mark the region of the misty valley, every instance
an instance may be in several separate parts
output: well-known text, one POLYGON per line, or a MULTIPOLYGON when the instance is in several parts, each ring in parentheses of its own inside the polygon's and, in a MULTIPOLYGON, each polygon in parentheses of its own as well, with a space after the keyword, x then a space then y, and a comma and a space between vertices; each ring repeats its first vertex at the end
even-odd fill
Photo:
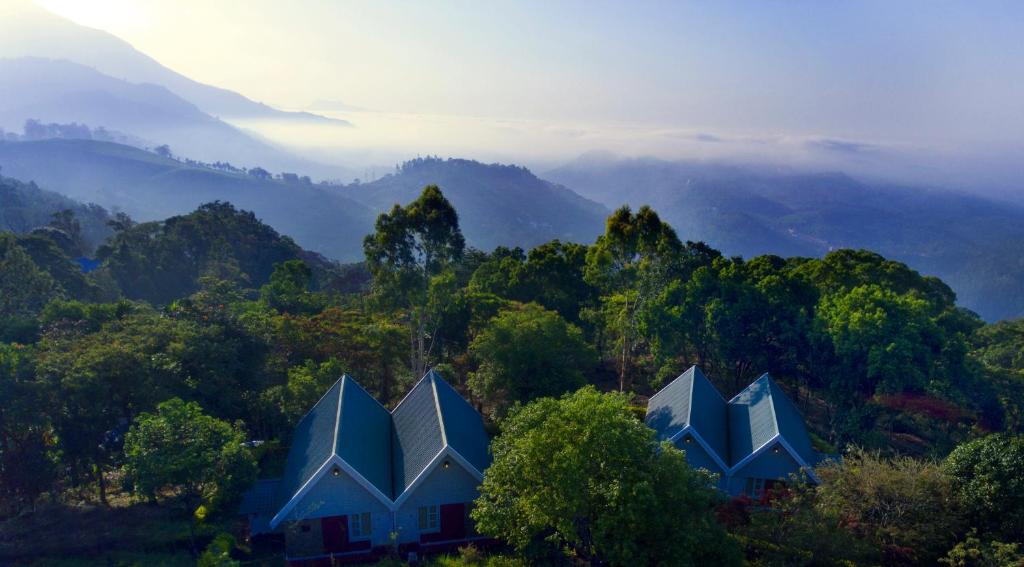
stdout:
POLYGON ((847 6, 668 5, 497 3, 491 8, 454 3, 255 3, 233 13, 226 3, 100 0, 89 6, 61 0, 0 0, 0 565, 403 565, 501 567, 536 565, 879 565, 1024 566, 1024 205, 1017 109, 999 102, 1019 91, 1015 73, 987 74, 991 49, 1015 43, 1024 14, 1018 7, 851 4, 847 6), (813 21, 860 49, 824 42, 813 21), (289 102, 268 105, 242 92, 289 102), (847 20, 865 24, 853 40, 847 20))

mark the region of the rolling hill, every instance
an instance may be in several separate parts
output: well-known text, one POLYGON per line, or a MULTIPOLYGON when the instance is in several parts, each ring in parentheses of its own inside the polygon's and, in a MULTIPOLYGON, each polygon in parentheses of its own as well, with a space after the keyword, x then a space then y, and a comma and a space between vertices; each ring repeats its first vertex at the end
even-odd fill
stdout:
POLYGON ((688 161, 672 162, 650 159, 612 159, 600 156, 587 156, 544 175, 608 206, 649 204, 680 233, 680 238, 705 241, 724 252, 747 257, 763 254, 819 256, 836 248, 866 248, 904 262, 923 273, 939 276, 957 291, 960 303, 990 320, 1024 316, 1024 209, 1020 206, 942 190, 864 181, 839 173, 808 173, 791 170, 688 161))
POLYGON ((425 185, 434 184, 439 186, 458 211, 462 230, 470 245, 488 251, 499 245, 531 247, 557 238, 566 241, 589 243, 601 232, 608 210, 599 204, 584 198, 564 187, 542 180, 525 168, 512 165, 488 164, 462 159, 420 158, 403 163, 395 173, 369 183, 347 185, 341 189, 343 194, 379 212, 387 211, 394 203, 405 203, 414 199, 425 185))
POLYGON ((23 180, 32 180, 42 186, 81 201, 94 202, 113 210, 125 211, 139 221, 152 221, 190 212, 202 204, 213 201, 229 201, 239 208, 252 211, 281 232, 290 235, 303 247, 339 259, 351 260, 361 257, 361 238, 371 229, 373 216, 368 208, 337 193, 306 183, 288 183, 186 164, 128 146, 89 140, 44 140, 32 142, 0 142, 0 164, 5 174, 23 180))
POLYGON ((187 164, 128 146, 92 140, 56 140, 0 142, 0 166, 6 175, 26 180, 84 202, 94 202, 116 211, 124 211, 139 221, 152 221, 190 212, 203 203, 220 200, 250 211, 282 233, 290 236, 304 248, 344 262, 362 260, 362 238, 372 230, 376 215, 395 204, 413 201, 425 185, 438 184, 458 210, 462 228, 469 244, 487 251, 499 245, 528 247, 557 238, 570 241, 591 242, 602 229, 607 209, 560 186, 539 179, 523 167, 485 164, 466 160, 417 159, 404 164, 394 173, 371 183, 342 186, 259 178, 249 175, 187 164))

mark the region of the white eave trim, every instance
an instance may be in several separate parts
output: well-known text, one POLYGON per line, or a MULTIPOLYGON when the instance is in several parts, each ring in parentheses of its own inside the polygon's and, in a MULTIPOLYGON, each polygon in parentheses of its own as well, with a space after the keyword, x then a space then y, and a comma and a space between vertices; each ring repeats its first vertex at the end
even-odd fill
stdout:
POLYGON ((270 529, 275 529, 282 522, 309 491, 325 476, 332 466, 336 466, 378 499, 391 511, 397 510, 397 506, 374 485, 343 459, 334 453, 290 499, 270 521, 270 529))
POLYGON ((728 476, 733 476, 750 462, 762 454, 776 443, 782 446, 803 470, 807 472, 811 479, 817 483, 819 480, 812 468, 807 463, 780 434, 777 434, 763 444, 756 450, 751 453, 738 462, 728 471, 728 476))
POLYGON ((275 516, 271 519, 270 524, 271 529, 276 529, 279 524, 286 517, 302 498, 323 475, 332 461, 329 457, 285 504, 275 516))
POLYGON ((705 451, 716 463, 721 469, 724 475, 729 472, 729 468, 717 453, 691 425, 687 425, 668 440, 676 445, 676 441, 688 433, 692 435, 696 439, 698 443, 705 451))
POLYGON ((414 479, 405 489, 394 502, 394 509, 397 510, 426 478, 441 461, 446 454, 447 447, 443 446, 427 465, 414 479))
POLYGON ((394 503, 394 510, 398 510, 439 465, 443 461, 445 457, 449 457, 455 461, 480 483, 483 479, 483 474, 466 459, 457 450, 447 445, 442 448, 428 464, 416 477, 413 481, 399 496, 394 503))

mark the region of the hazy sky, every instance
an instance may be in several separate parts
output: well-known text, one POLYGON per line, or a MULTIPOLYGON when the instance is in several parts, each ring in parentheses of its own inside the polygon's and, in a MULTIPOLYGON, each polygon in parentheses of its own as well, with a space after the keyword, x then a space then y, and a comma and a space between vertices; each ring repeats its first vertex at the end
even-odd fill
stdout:
POLYGON ((180 73, 278 105, 300 108, 319 98, 390 111, 465 114, 522 118, 649 122, 713 131, 826 135, 855 138, 934 139, 939 142, 987 141, 1019 136, 1024 119, 1024 2, 725 2, 576 2, 572 1, 460 2, 350 2, 319 0, 38 0, 39 4, 81 23, 113 32, 180 73))

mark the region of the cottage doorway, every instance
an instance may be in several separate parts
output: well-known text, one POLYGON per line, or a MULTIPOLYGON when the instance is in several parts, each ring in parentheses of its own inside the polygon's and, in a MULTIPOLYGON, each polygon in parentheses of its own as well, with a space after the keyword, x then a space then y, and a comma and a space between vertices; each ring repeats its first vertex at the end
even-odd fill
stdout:
POLYGON ((327 553, 338 553, 346 551, 349 543, 348 524, 348 517, 344 515, 321 518, 321 523, 324 551, 327 553))
POLYGON ((442 505, 440 509, 441 531, 442 540, 455 540, 465 538, 466 534, 465 524, 466 512, 466 507, 464 503, 442 505))

